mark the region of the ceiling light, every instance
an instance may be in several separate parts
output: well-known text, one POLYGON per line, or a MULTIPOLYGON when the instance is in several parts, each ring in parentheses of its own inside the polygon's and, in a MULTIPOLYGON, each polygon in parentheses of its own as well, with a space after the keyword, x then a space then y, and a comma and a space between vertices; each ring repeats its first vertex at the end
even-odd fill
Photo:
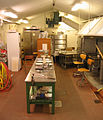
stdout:
POLYGON ((76 4, 72 7, 72 11, 76 11, 80 9, 81 4, 76 4))
POLYGON ((7 19, 2 19, 7 22, 13 22, 7 19))
POLYGON ((80 9, 88 9, 89 8, 89 4, 88 3, 83 1, 81 4, 80 9))
POLYGON ((19 17, 15 14, 11 12, 4 12, 4 15, 12 18, 17 18, 19 17))
POLYGON ((20 19, 20 21, 19 19, 17 23, 23 23, 27 24, 28 22, 28 20, 20 19))
POLYGON ((76 11, 80 9, 88 9, 89 7, 88 3, 83 1, 83 2, 75 4, 72 8, 71 10, 74 11, 76 11))
POLYGON ((9 20, 4 18, 1 16, 0 15, 0 19, 7 22, 13 22, 9 20))
POLYGON ((3 9, 0 13, 1 15, 13 18, 17 18, 19 17, 15 14, 11 12, 5 12, 3 9))
POLYGON ((29 22, 27 20, 23 20, 23 23, 27 24, 29 22))

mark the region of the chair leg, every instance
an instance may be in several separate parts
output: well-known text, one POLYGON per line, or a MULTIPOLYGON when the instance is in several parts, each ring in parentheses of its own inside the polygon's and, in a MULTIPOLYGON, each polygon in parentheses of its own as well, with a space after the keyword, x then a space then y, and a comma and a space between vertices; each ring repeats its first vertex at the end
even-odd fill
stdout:
MULTIPOLYGON (((80 77, 81 76, 81 72, 79 71, 77 71, 73 73, 73 77, 80 77)), ((77 65, 77 70, 80 66, 81 65, 77 65)))
POLYGON ((73 73, 73 77, 80 77, 81 76, 81 72, 77 71, 73 73))
POLYGON ((82 74, 81 78, 77 80, 76 85, 80 87, 86 86, 85 85, 85 78, 84 73, 84 72, 80 74, 82 74))

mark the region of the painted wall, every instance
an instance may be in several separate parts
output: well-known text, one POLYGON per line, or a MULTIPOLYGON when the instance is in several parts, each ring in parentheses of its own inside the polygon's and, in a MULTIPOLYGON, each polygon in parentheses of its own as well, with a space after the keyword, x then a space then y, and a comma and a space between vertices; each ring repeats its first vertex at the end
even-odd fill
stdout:
POLYGON ((7 32, 10 30, 16 30, 17 32, 17 25, 15 24, 11 24, 3 23, 2 27, 1 25, 0 28, 0 39, 6 46, 6 43, 7 39, 6 41, 7 32))
POLYGON ((77 48, 77 32, 78 31, 75 30, 67 32, 67 47, 75 47, 75 51, 77 48))

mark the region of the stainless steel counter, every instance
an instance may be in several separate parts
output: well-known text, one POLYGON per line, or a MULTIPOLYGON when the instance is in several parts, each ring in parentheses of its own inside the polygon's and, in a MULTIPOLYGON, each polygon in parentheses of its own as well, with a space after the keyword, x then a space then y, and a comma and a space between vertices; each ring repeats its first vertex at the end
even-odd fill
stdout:
POLYGON ((41 61, 37 60, 40 58, 36 58, 36 59, 33 64, 32 67, 29 72, 25 80, 25 82, 31 82, 31 78, 34 73, 34 78, 35 82, 56 82, 56 77, 54 68, 53 59, 51 58, 47 58, 45 59, 45 63, 44 65, 43 60, 41 61), (42 70, 39 70, 39 69, 41 66, 42 70), (39 67, 39 68, 37 67, 38 65, 39 67), (38 68, 37 70, 35 69, 38 68))

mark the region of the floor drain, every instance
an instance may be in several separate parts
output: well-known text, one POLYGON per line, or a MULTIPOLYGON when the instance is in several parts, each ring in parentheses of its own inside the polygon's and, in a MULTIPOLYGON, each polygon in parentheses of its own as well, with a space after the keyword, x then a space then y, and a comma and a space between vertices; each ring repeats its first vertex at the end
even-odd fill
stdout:
MULTIPOLYGON (((60 108, 58 107, 62 107, 62 101, 55 101, 55 107, 60 108)), ((49 107, 52 107, 51 103, 50 105, 49 103, 49 107)))
POLYGON ((95 103, 98 104, 96 103, 101 103, 101 101, 99 100, 94 100, 95 103))

